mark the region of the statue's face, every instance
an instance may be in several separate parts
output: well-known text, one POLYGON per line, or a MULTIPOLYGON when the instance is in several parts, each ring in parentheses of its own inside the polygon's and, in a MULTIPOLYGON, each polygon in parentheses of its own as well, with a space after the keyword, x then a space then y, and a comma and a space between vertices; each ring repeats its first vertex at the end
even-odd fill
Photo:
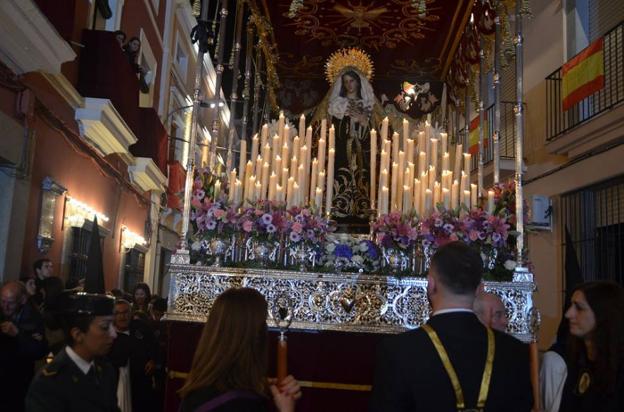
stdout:
POLYGON ((343 83, 345 90, 349 93, 356 93, 358 89, 358 80, 349 75, 344 75, 343 78, 343 83))

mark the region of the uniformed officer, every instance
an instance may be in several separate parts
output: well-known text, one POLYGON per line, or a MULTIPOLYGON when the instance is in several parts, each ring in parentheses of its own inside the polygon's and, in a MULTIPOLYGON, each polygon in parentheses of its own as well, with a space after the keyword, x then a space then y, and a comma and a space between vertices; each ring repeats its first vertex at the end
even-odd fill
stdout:
MULTIPOLYGON (((114 298, 104 294, 103 274, 100 265, 100 270, 95 269, 87 273, 86 292, 65 291, 60 297, 54 309, 63 327, 67 345, 57 354, 52 362, 43 368, 33 380, 28 391, 25 402, 26 412, 117 412, 117 380, 113 367, 101 359, 109 352, 116 334, 112 324, 114 298)), ((99 248, 99 235, 95 222, 91 241, 98 249, 90 252, 89 257, 99 256, 101 266, 101 252, 99 248)), ((87 269, 91 266, 88 262, 87 269)))

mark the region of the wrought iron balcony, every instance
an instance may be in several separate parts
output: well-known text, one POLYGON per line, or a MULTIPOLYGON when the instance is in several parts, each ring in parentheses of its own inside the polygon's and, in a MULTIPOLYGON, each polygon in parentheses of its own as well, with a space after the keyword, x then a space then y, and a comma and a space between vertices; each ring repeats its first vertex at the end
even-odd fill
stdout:
POLYGON ((624 21, 604 35, 604 87, 596 92, 577 103, 567 110, 563 110, 563 102, 562 90, 563 86, 562 67, 546 77, 546 106, 547 110, 546 121, 546 134, 547 140, 551 140, 611 109, 624 101, 624 21))

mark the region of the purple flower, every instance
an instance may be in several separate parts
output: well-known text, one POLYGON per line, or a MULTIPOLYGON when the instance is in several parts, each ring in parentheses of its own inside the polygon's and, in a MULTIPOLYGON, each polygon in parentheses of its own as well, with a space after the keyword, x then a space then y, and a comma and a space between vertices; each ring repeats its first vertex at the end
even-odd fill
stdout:
POLYGON ((217 224, 217 222, 216 221, 211 219, 206 224, 206 228, 209 230, 214 230, 216 228, 217 224))
POLYGON ((340 244, 336 246, 334 253, 337 257, 342 257, 350 260, 352 258, 353 254, 351 248, 347 245, 340 244))
POLYGON ((271 224, 268 224, 266 227, 267 234, 268 233, 272 233, 276 232, 277 229, 275 225, 271 224))
POLYGON ((435 227, 441 227, 443 224, 443 220, 440 218, 436 218, 434 224, 435 227))
POLYGON ((290 240, 293 242, 299 242, 301 239, 301 237, 299 233, 292 231, 289 236, 290 240))
POLYGON ((315 237, 315 233, 313 229, 307 229, 306 234, 309 239, 314 239, 315 237))
POLYGON ((501 239, 501 235, 499 233, 495 232, 492 235, 492 239, 494 243, 498 243, 501 239))
POLYGON ((273 220, 273 216, 271 214, 267 213, 264 213, 261 218, 263 223, 266 225, 267 225, 271 224, 273 220))
POLYGON ((452 224, 448 223, 447 223, 443 226, 444 230, 448 233, 451 233, 453 231, 454 227, 452 224))

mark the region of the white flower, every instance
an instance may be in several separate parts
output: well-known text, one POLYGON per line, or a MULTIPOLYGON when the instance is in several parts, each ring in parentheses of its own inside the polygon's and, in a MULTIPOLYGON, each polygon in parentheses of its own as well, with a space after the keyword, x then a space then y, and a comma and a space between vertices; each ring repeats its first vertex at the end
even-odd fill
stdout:
POLYGON ((363 264, 364 260, 365 259, 361 256, 359 255, 354 255, 351 260, 355 263, 361 265, 359 264, 363 264))
POLYGON ((333 253, 336 247, 337 246, 333 243, 328 243, 325 248, 328 253, 333 253))
POLYGON ((345 242, 349 242, 351 240, 351 236, 349 234, 345 233, 341 233, 339 236, 340 241, 345 242))
POLYGON ((508 260, 504 262, 504 265, 505 269, 510 270, 510 271, 514 270, 516 266, 516 262, 512 260, 508 260))
POLYGON ((359 250, 362 252, 367 252, 368 250, 368 246, 367 242, 361 242, 359 245, 359 250))
POLYGON ((194 251, 199 251, 201 248, 201 243, 200 241, 196 241, 191 244, 191 249, 194 251))

